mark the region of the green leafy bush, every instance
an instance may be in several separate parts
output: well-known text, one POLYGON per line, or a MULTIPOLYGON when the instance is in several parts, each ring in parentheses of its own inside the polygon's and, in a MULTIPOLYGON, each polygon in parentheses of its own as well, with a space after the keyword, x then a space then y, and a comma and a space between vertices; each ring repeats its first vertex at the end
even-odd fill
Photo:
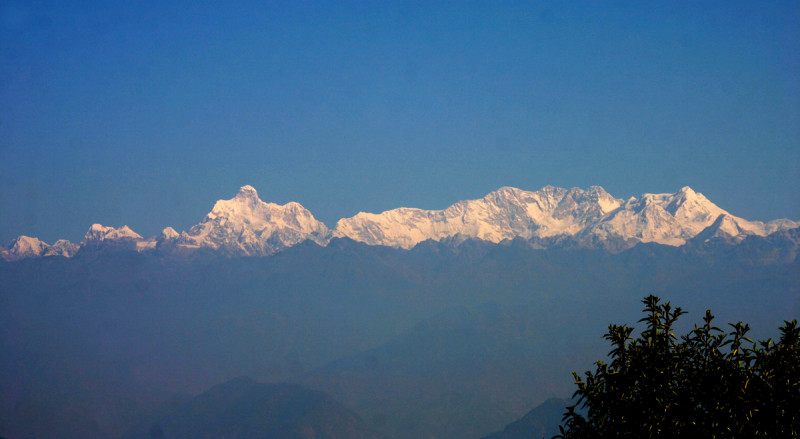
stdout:
POLYGON ((742 323, 730 324, 732 329, 727 333, 712 324, 714 316, 707 310, 702 324, 679 338, 672 332, 675 322, 685 312, 651 295, 643 299, 646 328, 637 339, 632 338, 633 327, 611 325, 604 337, 611 343, 610 364, 598 360, 595 373, 587 371, 584 378, 573 372, 578 389, 572 397, 577 397, 576 404, 567 408, 558 438, 651 438, 662 437, 744 438, 749 437, 792 438, 800 433, 800 331, 796 320, 788 321, 780 328, 780 340, 776 343, 771 340, 755 342, 746 337, 750 326, 742 323))

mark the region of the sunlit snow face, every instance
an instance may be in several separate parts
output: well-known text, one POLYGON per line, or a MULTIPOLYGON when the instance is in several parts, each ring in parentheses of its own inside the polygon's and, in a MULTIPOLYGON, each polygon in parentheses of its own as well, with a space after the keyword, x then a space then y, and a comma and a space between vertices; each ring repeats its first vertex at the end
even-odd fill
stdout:
MULTIPOLYGON (((647 194, 624 201, 614 198, 598 186, 585 190, 574 188, 569 190, 549 186, 537 191, 526 191, 506 186, 480 199, 461 201, 443 210, 427 210, 412 208, 398 208, 377 214, 363 213, 339 220, 331 231, 299 203, 292 202, 282 205, 262 201, 253 186, 243 186, 233 199, 217 201, 204 220, 187 231, 180 234, 169 226, 156 236, 145 239, 127 226, 117 228, 94 224, 85 235, 82 245, 98 246, 107 243, 121 243, 142 252, 156 250, 163 242, 184 252, 207 248, 232 256, 260 256, 269 255, 308 240, 324 246, 333 238, 347 238, 367 244, 409 249, 424 241, 477 239, 495 243, 516 239, 536 241, 536 245, 546 247, 563 238, 571 239, 574 245, 622 250, 642 241, 679 246, 696 237, 707 240, 715 237, 738 243, 749 235, 761 236, 798 227, 799 223, 789 220, 778 220, 767 223, 746 220, 731 215, 688 187, 683 188, 674 194, 647 194)), ((57 245, 51 246, 36 239, 23 236, 13 242, 10 249, 2 250, 3 258, 9 260, 55 254, 73 256, 80 246, 61 240, 57 245)))

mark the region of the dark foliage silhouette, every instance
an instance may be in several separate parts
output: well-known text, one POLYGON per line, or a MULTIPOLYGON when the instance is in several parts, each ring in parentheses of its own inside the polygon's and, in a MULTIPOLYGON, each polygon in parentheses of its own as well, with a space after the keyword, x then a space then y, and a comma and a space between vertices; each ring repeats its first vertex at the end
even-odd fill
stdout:
POLYGON ((779 342, 770 340, 755 342, 746 337, 750 326, 742 323, 730 324, 731 330, 727 333, 712 324, 714 317, 710 311, 705 312, 704 323, 679 338, 673 332, 675 322, 685 312, 651 295, 643 299, 646 328, 637 339, 632 338, 633 327, 610 325, 605 337, 611 344, 610 363, 597 361, 595 373, 587 371, 584 378, 573 372, 577 388, 575 405, 569 406, 562 422, 560 438, 655 437, 700 437, 717 438, 740 437, 797 437, 800 430, 800 332, 796 320, 788 321, 780 328, 779 342))

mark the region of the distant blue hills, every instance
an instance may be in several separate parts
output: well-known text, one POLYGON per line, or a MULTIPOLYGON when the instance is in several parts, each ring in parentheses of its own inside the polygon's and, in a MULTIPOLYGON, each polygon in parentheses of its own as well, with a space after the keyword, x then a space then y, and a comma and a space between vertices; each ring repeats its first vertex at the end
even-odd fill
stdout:
POLYGON ((749 236, 736 244, 719 239, 691 243, 678 247, 648 242, 618 253, 577 247, 541 249, 522 238, 497 244, 479 240, 427 241, 407 250, 334 238, 325 248, 309 240, 267 257, 227 257, 211 252, 195 252, 189 256, 102 246, 79 252, 73 258, 49 257, 0 262, 0 389, 0 435, 9 438, 118 438, 138 427, 151 428, 161 407, 175 407, 235 377, 248 376, 258 383, 294 383, 309 391, 322 392, 346 412, 356 415, 367 431, 388 439, 426 437, 479 439, 501 431, 550 398, 565 398, 573 393, 571 371, 583 372, 608 352, 602 337, 609 323, 637 324, 641 298, 652 293, 691 312, 682 324, 694 324, 709 307, 721 322, 748 321, 756 338, 769 338, 784 319, 800 316, 800 266, 796 228, 764 236, 749 236))

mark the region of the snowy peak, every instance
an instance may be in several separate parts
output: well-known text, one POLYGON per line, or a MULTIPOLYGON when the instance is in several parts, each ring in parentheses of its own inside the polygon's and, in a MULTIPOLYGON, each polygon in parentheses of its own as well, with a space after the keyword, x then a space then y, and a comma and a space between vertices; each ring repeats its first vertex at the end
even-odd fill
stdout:
POLYGON ((616 209, 621 205, 621 201, 613 197, 600 186, 592 186, 585 191, 577 188, 570 190, 575 193, 576 201, 586 201, 590 205, 596 205, 604 215, 605 214, 616 209))
POLYGON ((743 240, 747 234, 739 225, 736 218, 728 214, 720 214, 713 223, 694 237, 693 239, 700 242, 707 242, 713 239, 719 239, 728 242, 737 242, 743 240))
POLYGON ((231 255, 260 256, 272 254, 282 249, 310 239, 321 245, 327 244, 329 232, 324 224, 316 220, 310 212, 298 203, 292 202, 282 205, 264 202, 259 198, 256 190, 250 186, 243 186, 232 199, 217 201, 212 209, 201 222, 179 236, 176 241, 179 246, 185 248, 210 248, 231 255))
POLYGON ((255 188, 249 185, 246 185, 241 187, 233 199, 237 200, 241 200, 249 202, 256 203, 261 201, 255 188))
POLYGON ((699 233, 702 229, 699 225, 706 225, 714 221, 721 215, 728 215, 728 213, 707 199, 703 194, 697 193, 688 187, 684 187, 680 191, 673 195, 664 209, 672 215, 680 222, 686 224, 690 224, 694 226, 692 232, 699 233))
POLYGON ((13 251, 18 254, 40 255, 49 245, 35 237, 29 237, 23 235, 14 240, 9 247, 13 251))
POLYGON ((9 244, 8 249, 2 252, 2 258, 6 260, 17 260, 35 257, 43 256, 46 251, 50 246, 37 238, 22 235, 15 239, 9 244))
POLYGON ((169 240, 178 238, 180 236, 176 230, 171 227, 167 227, 162 230, 158 237, 158 240, 161 241, 169 240))
POLYGON ((48 248, 42 256, 60 256, 69 258, 75 255, 80 249, 80 245, 76 244, 64 239, 61 239, 56 241, 53 245, 48 248))
POLYGON ((126 225, 118 228, 106 226, 99 224, 93 224, 86 233, 80 247, 94 250, 95 251, 103 249, 119 251, 132 249, 133 250, 142 251, 147 249, 154 245, 154 242, 145 241, 144 238, 135 232, 126 225))
POLYGON ((654 242, 667 245, 679 246, 708 227, 721 215, 729 215, 728 213, 709 201, 706 197, 687 186, 672 194, 653 194, 647 193, 638 198, 632 197, 597 223, 582 232, 582 236, 596 242, 618 242, 622 240, 628 242, 628 247, 638 242, 654 242))
POLYGON ((84 244, 97 244, 106 241, 129 241, 142 240, 143 238, 126 225, 119 228, 109 227, 98 224, 93 224, 84 236, 84 244))
MULTIPOLYGON (((314 218, 311 214, 297 202, 290 202, 283 206, 272 203, 263 202, 259 197, 255 189, 250 186, 243 186, 233 199, 227 200, 221 200, 217 201, 211 211, 204 219, 202 223, 214 221, 219 218, 223 218, 227 220, 237 220, 262 227, 267 226, 269 222, 286 220, 293 221, 292 217, 297 215, 307 218, 314 218)), ((298 226, 302 227, 298 221, 298 226)))
POLYGON ((51 246, 35 237, 29 237, 23 235, 15 239, 10 243, 9 248, 0 250, 0 258, 10 261, 36 257, 51 256, 58 256, 71 257, 78 251, 79 246, 66 240, 59 240, 51 246))

